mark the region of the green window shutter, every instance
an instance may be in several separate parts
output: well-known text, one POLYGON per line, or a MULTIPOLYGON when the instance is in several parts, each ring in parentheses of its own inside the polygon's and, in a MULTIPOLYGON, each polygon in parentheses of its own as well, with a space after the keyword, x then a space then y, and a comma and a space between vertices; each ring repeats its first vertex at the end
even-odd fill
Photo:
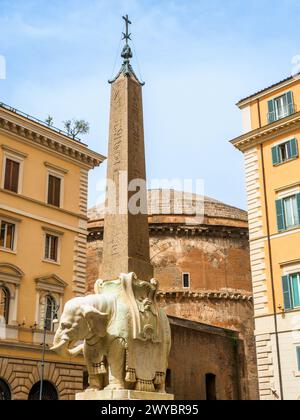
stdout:
POLYGON ((300 347, 297 347, 296 352, 297 350, 297 356, 298 368, 299 373, 300 371, 300 347))
POLYGON ((268 122, 271 123, 275 121, 276 119, 275 111, 275 107, 274 100, 270 100, 269 102, 268 100, 268 122))
POLYGON ((290 141, 291 153, 291 157, 293 158, 298 157, 298 142, 296 138, 295 138, 290 141))
POLYGON ((283 276, 282 278, 283 294, 284 300, 284 304, 285 310, 293 310, 292 297, 290 285, 290 281, 289 276, 283 276))
POLYGON ((276 165, 280 163, 280 161, 279 150, 277 146, 273 146, 275 147, 272 147, 272 159, 273 165, 276 165))
POLYGON ((285 230, 286 228, 285 223, 284 204, 282 199, 278 200, 276 200, 276 206, 277 220, 278 230, 281 231, 285 230))
POLYGON ((293 95, 292 91, 290 91, 286 93, 287 102, 288 110, 288 115, 290 115, 294 113, 294 108, 293 95))

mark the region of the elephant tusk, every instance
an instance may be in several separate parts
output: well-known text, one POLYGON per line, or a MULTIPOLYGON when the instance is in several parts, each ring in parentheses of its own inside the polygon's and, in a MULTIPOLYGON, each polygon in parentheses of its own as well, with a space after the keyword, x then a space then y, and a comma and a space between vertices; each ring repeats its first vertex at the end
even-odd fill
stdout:
POLYGON ((61 341, 61 342, 55 345, 50 348, 51 351, 58 351, 65 347, 67 343, 66 341, 61 341))
POLYGON ((80 354, 83 350, 84 345, 83 344, 79 344, 79 345, 72 349, 67 349, 67 351, 71 357, 75 357, 80 354))

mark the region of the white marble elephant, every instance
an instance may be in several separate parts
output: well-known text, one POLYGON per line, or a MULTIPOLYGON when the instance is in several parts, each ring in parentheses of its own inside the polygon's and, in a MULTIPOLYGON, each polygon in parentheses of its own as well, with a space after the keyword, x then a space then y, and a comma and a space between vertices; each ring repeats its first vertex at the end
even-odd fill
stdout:
POLYGON ((143 316, 156 317, 157 333, 155 338, 148 336, 151 329, 150 321, 145 324, 147 333, 142 340, 135 338, 133 333, 132 310, 126 299, 122 298, 122 281, 109 282, 112 288, 96 294, 74 298, 66 303, 54 339, 52 350, 67 358, 73 357, 83 352, 89 376, 90 389, 133 389, 154 392, 165 392, 165 378, 171 341, 169 322, 164 312, 159 309, 153 316, 153 308, 150 315, 151 305, 147 305, 140 311, 144 312, 143 316))

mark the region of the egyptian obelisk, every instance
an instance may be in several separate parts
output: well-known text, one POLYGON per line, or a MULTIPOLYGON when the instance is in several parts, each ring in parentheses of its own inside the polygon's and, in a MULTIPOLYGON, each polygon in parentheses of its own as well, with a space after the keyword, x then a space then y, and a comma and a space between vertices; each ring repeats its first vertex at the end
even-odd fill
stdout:
POLYGON ((129 45, 130 36, 129 29, 130 22, 127 15, 124 19, 126 23, 126 30, 123 36, 125 43, 121 56, 124 60, 121 69, 114 80, 110 81, 111 85, 110 120, 107 177, 108 181, 106 195, 106 210, 104 226, 103 264, 101 277, 104 281, 117 279, 121 273, 127 273, 134 272, 138 278, 148 281, 153 277, 153 269, 150 263, 149 248, 149 239, 147 207, 146 175, 143 118, 142 93, 143 83, 139 81, 133 70, 130 61, 132 57, 132 51, 129 45))

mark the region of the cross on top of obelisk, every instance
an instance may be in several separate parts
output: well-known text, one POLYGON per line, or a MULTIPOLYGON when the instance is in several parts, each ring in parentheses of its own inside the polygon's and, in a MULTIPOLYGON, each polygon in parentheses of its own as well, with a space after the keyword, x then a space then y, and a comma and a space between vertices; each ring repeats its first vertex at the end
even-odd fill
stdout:
POLYGON ((131 37, 131 33, 129 33, 129 25, 130 25, 133 23, 129 20, 128 15, 121 17, 124 19, 126 27, 126 31, 127 32, 123 33, 123 41, 125 38, 126 42, 126 45, 128 45, 128 41, 131 40, 130 35, 131 37))
POLYGON ((114 82, 118 79, 121 74, 128 77, 132 76, 142 85, 144 85, 144 82, 141 82, 136 75, 130 63, 130 60, 133 56, 131 48, 129 44, 129 39, 131 42, 131 34, 129 31, 129 27, 132 23, 129 19, 127 13, 124 17, 123 15, 122 18, 125 22, 125 32, 122 32, 123 37, 122 40, 125 40, 125 44, 122 50, 121 56, 124 60, 121 68, 119 72, 114 79, 110 80, 109 79, 109 83, 113 83, 114 82))

